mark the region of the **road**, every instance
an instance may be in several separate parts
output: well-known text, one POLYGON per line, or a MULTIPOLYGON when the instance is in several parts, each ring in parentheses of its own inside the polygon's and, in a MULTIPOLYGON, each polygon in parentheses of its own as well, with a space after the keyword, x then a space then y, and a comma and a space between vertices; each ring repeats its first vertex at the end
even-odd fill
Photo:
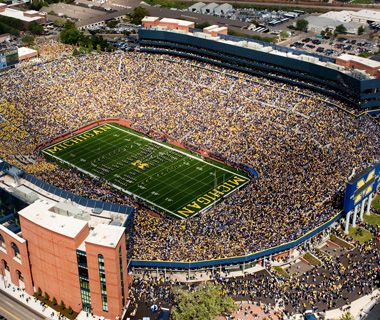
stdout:
POLYGON ((6 295, 0 290, 0 315, 4 316, 8 320, 41 320, 45 319, 45 317, 37 315, 38 314, 32 312, 21 304, 14 300, 10 298, 6 295))
MULTIPOLYGON (((244 4, 251 5, 274 7, 279 7, 304 8, 311 9, 309 8, 322 9, 327 11, 332 10, 345 10, 358 11, 364 9, 379 9, 380 6, 377 4, 339 4, 335 2, 334 4, 329 4, 325 2, 282 2, 270 1, 240 0, 236 0, 228 2, 233 5, 237 3, 240 5, 244 4)), ((202 2, 207 3, 213 2, 216 0, 202 0, 202 2)), ((194 0, 182 0, 189 2, 194 2, 194 0)))

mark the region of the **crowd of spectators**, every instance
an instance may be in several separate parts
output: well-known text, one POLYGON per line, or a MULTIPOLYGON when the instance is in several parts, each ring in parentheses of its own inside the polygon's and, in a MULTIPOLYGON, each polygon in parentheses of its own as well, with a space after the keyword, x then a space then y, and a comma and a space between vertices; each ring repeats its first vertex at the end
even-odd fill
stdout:
POLYGON ((37 147, 66 132, 77 129, 85 124, 99 119, 116 117, 127 119, 135 126, 149 131, 162 132, 178 141, 207 150, 231 163, 242 163, 258 171, 259 177, 208 210, 188 220, 175 220, 168 217, 157 218, 139 207, 135 215, 133 256, 138 259, 151 260, 180 260, 185 261, 235 256, 264 249, 296 238, 326 221, 339 212, 338 203, 344 189, 346 180, 351 174, 380 159, 380 126, 366 115, 356 118, 342 110, 343 104, 316 93, 293 86, 179 58, 138 53, 118 54, 98 54, 60 59, 8 71, 0 76, 0 106, 1 110, 0 156, 10 162, 27 169, 28 164, 18 162, 20 156, 34 159, 31 164, 35 175, 45 181, 86 197, 130 205, 133 200, 104 183, 99 182, 74 170, 46 164, 37 147))
MULTIPOLYGON (((249 301, 256 304, 278 309, 289 315, 297 313, 303 313, 307 310, 324 313, 328 310, 340 308, 345 308, 353 301, 370 293, 380 285, 378 275, 378 262, 380 258, 380 243, 378 238, 364 244, 356 243, 354 249, 333 257, 329 256, 324 260, 322 265, 300 274, 296 273, 285 277, 264 270, 238 277, 228 277, 226 272, 220 272, 218 267, 212 277, 212 281, 220 284, 224 292, 238 301, 249 301)), ((139 304, 151 305, 156 304, 163 308, 175 304, 175 288, 181 288, 187 290, 191 290, 201 282, 195 282, 186 284, 171 280, 170 276, 161 275, 157 278, 154 272, 135 278, 131 286, 130 297, 131 301, 130 310, 138 309, 139 304)))

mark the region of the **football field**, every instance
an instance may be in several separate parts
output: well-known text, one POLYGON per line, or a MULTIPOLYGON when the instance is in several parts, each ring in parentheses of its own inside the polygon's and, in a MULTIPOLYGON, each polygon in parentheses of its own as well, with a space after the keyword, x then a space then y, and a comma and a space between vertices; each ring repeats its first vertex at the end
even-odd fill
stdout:
POLYGON ((110 184, 135 198, 146 205, 158 211, 170 214, 179 218, 188 218, 208 208, 230 193, 249 182, 249 178, 245 173, 212 160, 203 158, 202 156, 163 142, 157 141, 131 129, 114 123, 108 123, 88 130, 46 148, 42 151, 46 157, 76 168, 84 173, 107 180, 110 184))

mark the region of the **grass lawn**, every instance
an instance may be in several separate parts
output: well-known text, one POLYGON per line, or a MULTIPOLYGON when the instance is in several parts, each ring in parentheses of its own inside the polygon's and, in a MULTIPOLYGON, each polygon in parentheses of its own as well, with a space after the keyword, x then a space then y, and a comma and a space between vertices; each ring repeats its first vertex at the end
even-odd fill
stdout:
POLYGON ((287 278, 290 276, 288 272, 281 267, 279 266, 274 266, 273 268, 279 275, 284 277, 287 278))
POLYGON ((307 261, 312 265, 317 266, 319 266, 323 263, 320 260, 310 253, 309 252, 305 254, 303 258, 307 261))
POLYGON ((337 237, 335 235, 331 235, 330 238, 331 241, 339 245, 340 246, 349 250, 351 250, 354 246, 349 243, 348 243, 344 240, 337 237))
POLYGON ((374 3, 374 0, 353 0, 352 3, 357 4, 370 4, 374 3))
POLYGON ((56 311, 61 313, 62 314, 67 318, 71 320, 73 320, 77 318, 78 314, 69 307, 62 309, 60 305, 58 304, 53 304, 53 302, 49 300, 45 300, 44 297, 40 296, 36 293, 33 295, 39 300, 47 305, 56 311))
POLYGON ((87 174, 97 178, 103 179, 116 188, 132 196, 139 201, 155 210, 169 214, 179 218, 187 218, 205 210, 226 196, 249 182, 248 176, 243 172, 233 168, 164 142, 155 140, 129 128, 114 123, 110 123, 95 127, 44 149, 43 153, 47 158, 58 162, 64 165, 73 167, 87 174))
POLYGON ((350 226, 349 229, 349 235, 355 240, 359 241, 360 243, 364 243, 372 239, 373 237, 373 235, 368 231, 362 228, 354 227, 350 226), (362 233, 360 234, 358 233, 358 229, 362 229, 362 233))
POLYGON ((372 204, 372 205, 375 209, 380 210, 380 195, 378 195, 373 199, 372 204))
POLYGON ((368 223, 368 224, 380 226, 380 215, 375 214, 372 214, 368 215, 364 215, 364 222, 368 223))

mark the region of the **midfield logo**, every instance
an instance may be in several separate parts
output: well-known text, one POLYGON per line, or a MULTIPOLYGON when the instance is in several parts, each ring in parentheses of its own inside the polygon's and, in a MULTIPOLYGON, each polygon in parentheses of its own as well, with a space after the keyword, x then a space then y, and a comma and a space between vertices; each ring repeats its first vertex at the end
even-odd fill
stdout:
POLYGON ((149 166, 149 164, 148 163, 144 163, 140 160, 135 160, 135 161, 131 163, 134 166, 141 170, 144 170, 148 168, 149 166))

